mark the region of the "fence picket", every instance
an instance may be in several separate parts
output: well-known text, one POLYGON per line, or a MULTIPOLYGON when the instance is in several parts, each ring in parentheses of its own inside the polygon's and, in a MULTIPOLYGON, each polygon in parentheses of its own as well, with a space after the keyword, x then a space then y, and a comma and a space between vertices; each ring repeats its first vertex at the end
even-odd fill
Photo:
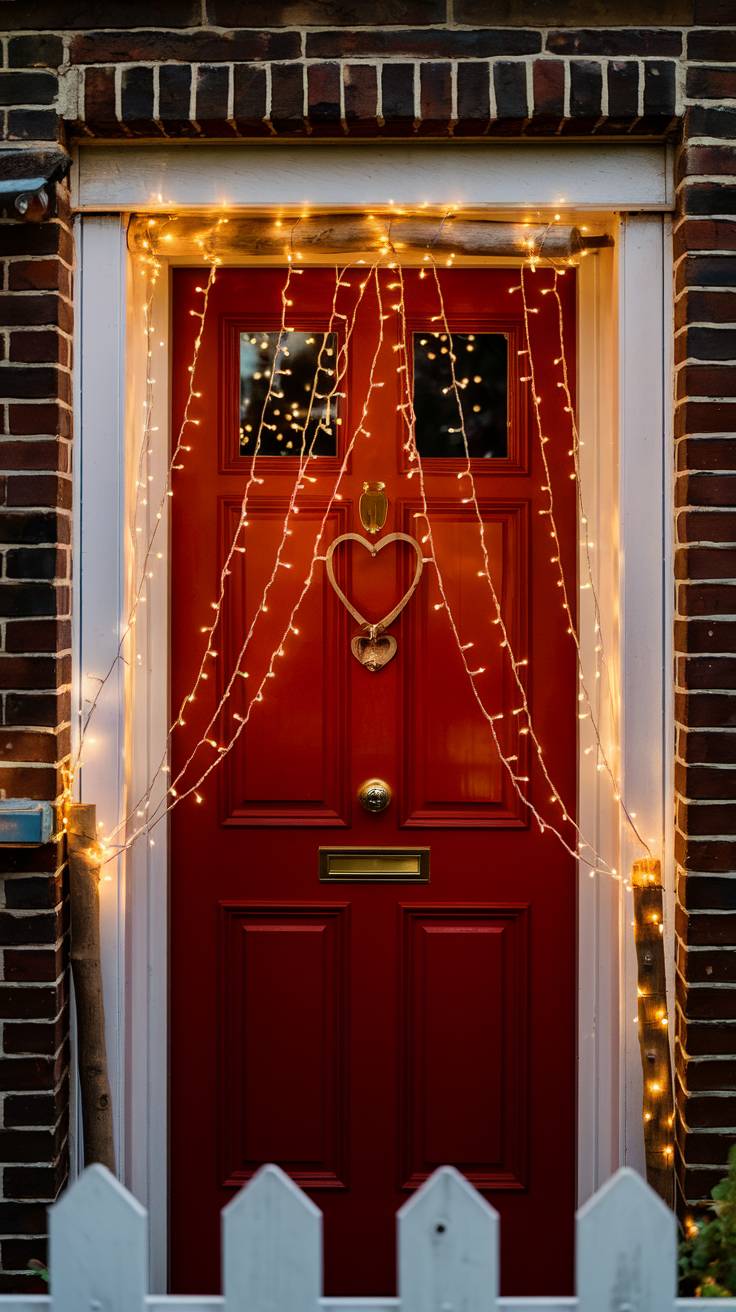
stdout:
POLYGON ((322 1213, 306 1195, 277 1166, 269 1165, 262 1168, 223 1211, 223 1282, 226 1312, 317 1312, 322 1289, 322 1213))
POLYGON ((676 1295, 676 1223, 674 1215, 633 1169, 624 1168, 618 1171, 577 1214, 576 1283, 579 1312, 599 1312, 602 1308, 635 1312, 672 1312, 676 1295))
POLYGON ((148 1236, 146 1211, 103 1165, 90 1166, 50 1210, 51 1307, 56 1312, 143 1312, 148 1286, 148 1236))
POLYGON ((454 1167, 445 1167, 436 1171, 398 1213, 398 1281, 402 1312, 493 1312, 498 1295, 498 1214, 454 1167))

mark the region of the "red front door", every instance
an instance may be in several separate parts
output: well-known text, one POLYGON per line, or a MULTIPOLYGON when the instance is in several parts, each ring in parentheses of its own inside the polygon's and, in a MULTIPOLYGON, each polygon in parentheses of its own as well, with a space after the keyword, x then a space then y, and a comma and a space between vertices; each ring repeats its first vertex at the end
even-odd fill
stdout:
MULTIPOLYGON (((171 1183, 172 1281, 175 1291, 209 1293, 219 1286, 219 1210, 265 1161, 278 1162, 315 1199, 325 1215, 325 1289, 332 1294, 389 1294, 394 1288, 394 1212, 438 1164, 455 1163, 502 1214, 502 1284, 506 1293, 570 1292, 575 1168, 575 865, 551 835, 532 823, 496 753, 473 683, 516 770, 542 814, 560 820, 525 728, 528 722, 494 610, 465 463, 450 366, 455 364, 492 577, 514 655, 518 659, 547 769, 570 814, 575 806, 577 704, 574 650, 562 615, 539 442, 531 403, 518 270, 452 269, 440 273, 450 337, 444 331, 434 278, 405 270, 406 346, 396 271, 371 272, 352 267, 336 289, 335 270, 309 268, 291 278, 286 335, 280 334, 283 269, 222 270, 210 295, 192 411, 202 422, 189 430, 172 500, 172 719, 185 706, 172 738, 172 780, 192 753, 234 675, 220 715, 178 791, 223 756, 200 789, 174 809, 171 825, 171 1183), (316 560, 311 587, 290 623, 329 506, 316 556, 347 531, 369 538, 358 509, 364 483, 385 483, 387 521, 371 542, 395 531, 426 539, 420 482, 406 447, 406 378, 412 388, 432 536, 456 637, 431 562, 389 635, 398 642, 394 657, 377 673, 364 668, 350 646, 359 629, 316 560), (184 702, 196 680, 223 567, 234 539, 220 620, 194 703, 184 702), (358 791, 371 778, 387 784, 391 803, 378 813, 364 809, 358 791), (304 424, 315 454, 294 494, 304 424), (255 482, 241 508, 268 388, 255 482), (244 733, 239 725, 272 662, 244 733), (331 508, 342 457, 359 430, 331 508), (322 367, 307 420, 316 365, 322 367)), ((541 394, 564 567, 575 578, 575 505, 569 458, 570 432, 557 382, 558 324, 549 271, 528 279, 537 391, 541 394)), ((349 540, 334 551, 335 580, 356 611, 373 622, 388 613, 410 584, 417 559, 401 540, 377 552, 349 540)), ((176 432, 186 401, 202 270, 174 272, 173 422, 176 432)), ((560 281, 570 349, 574 320, 574 274, 560 281)))

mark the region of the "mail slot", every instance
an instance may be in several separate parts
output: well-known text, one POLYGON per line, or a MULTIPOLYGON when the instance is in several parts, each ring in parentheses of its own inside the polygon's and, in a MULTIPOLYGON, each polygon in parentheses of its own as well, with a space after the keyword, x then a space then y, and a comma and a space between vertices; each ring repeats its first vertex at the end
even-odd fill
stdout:
POLYGON ((399 882, 428 883, 430 848, 319 848, 319 877, 321 882, 399 882))

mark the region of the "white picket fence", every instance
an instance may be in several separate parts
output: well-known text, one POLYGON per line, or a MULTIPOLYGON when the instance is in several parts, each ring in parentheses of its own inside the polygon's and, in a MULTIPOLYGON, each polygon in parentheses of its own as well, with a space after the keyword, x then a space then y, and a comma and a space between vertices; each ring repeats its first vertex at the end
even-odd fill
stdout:
MULTIPOLYGON (((676 1219, 633 1170, 621 1170, 577 1213, 576 1297, 499 1298, 499 1215, 453 1167, 439 1169, 398 1212, 398 1298, 322 1298, 322 1213, 277 1166, 265 1166, 222 1212, 224 1294, 221 1298, 148 1295, 147 1212, 103 1166, 89 1168, 50 1211, 50 1296, 0 1296, 0 1312, 227 1312, 492 1312, 497 1307, 508 1312, 670 1312, 704 1306, 700 1300, 676 1298, 676 1219)), ((529 1269, 535 1264, 534 1236, 527 1236, 529 1269)), ((719 1300, 719 1308, 736 1310, 736 1300, 719 1300)))

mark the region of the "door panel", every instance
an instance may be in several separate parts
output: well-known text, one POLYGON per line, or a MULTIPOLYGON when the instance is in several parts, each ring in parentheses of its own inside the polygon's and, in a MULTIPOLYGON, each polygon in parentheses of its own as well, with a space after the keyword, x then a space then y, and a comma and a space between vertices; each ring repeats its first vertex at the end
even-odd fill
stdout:
MULTIPOLYGON (((336 271, 306 268, 292 283, 290 357, 275 356, 284 270, 221 269, 211 293, 196 380, 205 400, 192 449, 175 476, 172 510, 172 718, 185 707, 171 740, 173 775, 194 755, 187 780, 193 781, 231 739, 272 661, 274 670, 235 745, 201 790, 202 802, 177 805, 171 820, 171 1280, 177 1293, 212 1293, 219 1281, 219 1210, 266 1159, 276 1161, 309 1191, 324 1212, 326 1292, 339 1295, 388 1294, 395 1288, 395 1211, 439 1163, 455 1163, 501 1212, 503 1292, 529 1294, 571 1291, 575 1166, 575 864, 529 817, 498 757, 454 640, 432 563, 392 630, 397 655, 377 674, 358 664, 349 645, 359 629, 330 586, 322 558, 297 616, 289 619, 313 560, 344 532, 360 532, 359 501, 365 481, 385 482, 390 507, 382 532, 426 536, 418 485, 405 449, 400 330, 391 270, 381 271, 385 332, 365 434, 357 440, 332 508, 329 496, 366 395, 379 322, 375 286, 363 268, 345 274, 330 368, 356 319, 337 406, 321 401, 321 444, 289 517, 311 357, 329 326, 336 271), (429 881, 320 882, 320 848, 428 849, 429 881), (228 558, 252 464, 254 407, 262 403, 267 369, 295 366, 283 383, 236 551, 228 558), (224 565, 229 569, 216 647, 193 703, 185 702, 199 668, 224 565), (384 779, 393 793, 388 809, 372 815, 358 801, 359 787, 370 778, 384 779), (224 710, 198 746, 219 700, 229 688, 224 710)), ((474 475, 494 585, 525 688, 546 764, 570 815, 575 815, 577 674, 550 552, 544 476, 529 398, 517 269, 452 269, 440 275, 467 400, 474 475)), ((437 560, 463 643, 469 642, 477 689, 500 738, 543 816, 560 821, 534 752, 487 583, 475 509, 458 477, 466 467, 446 400, 449 343, 438 330, 434 281, 405 271, 409 370, 416 368, 426 486, 437 560)), ((563 564, 575 596, 576 510, 569 455, 570 433, 553 357, 558 324, 547 271, 538 271, 531 290, 537 385, 543 404, 563 564)), ((358 543, 342 543, 333 558, 337 582, 372 623, 390 611, 413 577, 414 553, 400 542, 372 555, 358 543)), ((185 407, 201 271, 180 269, 173 274, 173 421, 175 431, 185 407)), ((574 339, 574 274, 561 280, 568 343, 574 339)))

